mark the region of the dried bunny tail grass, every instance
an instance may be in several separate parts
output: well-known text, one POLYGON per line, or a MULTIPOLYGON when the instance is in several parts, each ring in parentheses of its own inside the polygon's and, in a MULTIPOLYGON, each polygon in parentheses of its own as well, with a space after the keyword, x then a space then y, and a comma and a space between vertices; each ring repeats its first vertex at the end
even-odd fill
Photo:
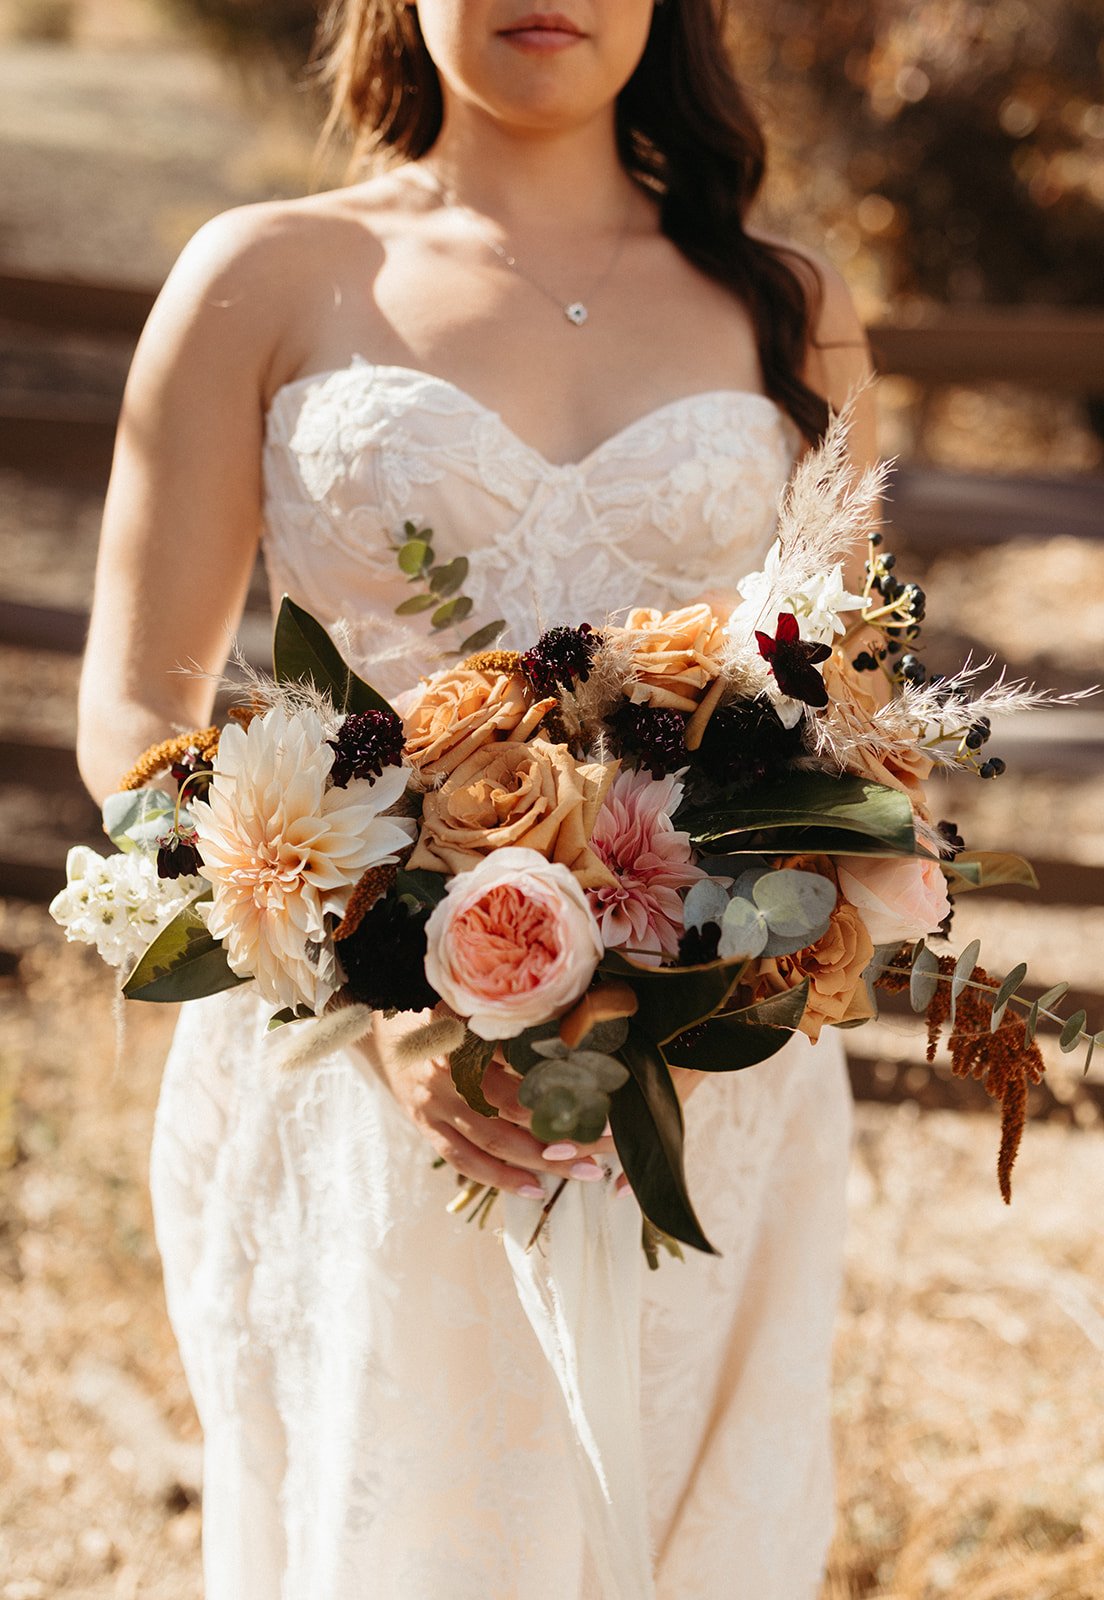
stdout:
POLYGON ((446 1057, 463 1043, 467 1032, 464 1022, 457 1017, 445 1017, 435 1018, 428 1023, 416 1027, 397 1039, 393 1047, 395 1062, 401 1067, 410 1067, 428 1059, 446 1057))
POLYGON ((146 750, 120 780, 118 789, 125 791, 141 788, 154 776, 182 759, 190 750, 195 749, 203 759, 213 761, 217 755, 220 731, 216 724, 207 728, 192 730, 159 742, 146 750))
POLYGON ((371 1030, 373 1013, 369 1007, 361 1004, 342 1005, 314 1021, 295 1024, 295 1040, 279 1053, 278 1064, 281 1071, 288 1072, 297 1071, 338 1050, 354 1043, 371 1030))

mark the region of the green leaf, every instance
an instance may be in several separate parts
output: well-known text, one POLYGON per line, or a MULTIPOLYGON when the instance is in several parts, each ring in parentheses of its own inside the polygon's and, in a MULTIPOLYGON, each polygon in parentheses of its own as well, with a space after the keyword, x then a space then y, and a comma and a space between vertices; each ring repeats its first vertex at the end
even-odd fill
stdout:
POLYGON ((409 577, 416 578, 422 573, 432 555, 429 544, 419 538, 411 538, 402 545, 397 554, 397 560, 401 571, 409 577))
POLYGON ((993 1032, 1000 1026, 1007 1005, 1026 976, 1028 968, 1026 963, 1020 963, 1009 972, 1000 986, 993 1001, 990 1027, 993 1032))
POLYGON ((473 603, 469 596, 460 595, 444 602, 433 614, 431 622, 434 629, 441 629, 464 620, 472 610, 473 603))
POLYGON ((559 1039, 559 1019, 535 1025, 516 1036, 502 1043, 503 1054, 511 1067, 517 1072, 523 1075, 547 1059, 533 1047, 538 1042, 559 1039))
POLYGON ((468 1029, 463 1042, 449 1055, 450 1075, 458 1091, 470 1108, 482 1116, 493 1119, 499 1116, 498 1110, 487 1101, 482 1092, 482 1082, 485 1071, 493 1057, 496 1047, 494 1041, 484 1041, 468 1029))
POLYGON ((275 626, 273 654, 275 678, 282 683, 299 681, 312 683, 320 692, 328 693, 338 711, 359 712, 370 710, 393 712, 389 703, 349 668, 326 631, 314 617, 285 594, 282 598, 275 626))
POLYGON ((955 1019, 955 1010, 958 999, 970 979, 980 953, 980 939, 973 939, 957 958, 951 978, 949 1020, 952 1025, 955 1019))
POLYGON ((472 654, 489 647, 494 644, 506 625, 504 619, 497 619, 474 632, 463 640, 459 648, 459 654, 472 654))
POLYGON ((283 1007, 270 1017, 266 1026, 266 1032, 270 1032, 277 1028, 299 1020, 305 1020, 313 1018, 315 1014, 310 1008, 302 1004, 293 1007, 283 1007))
POLYGON ((432 568, 429 573, 429 586, 433 594, 442 598, 455 594, 462 586, 468 574, 469 562, 465 556, 458 556, 447 563, 432 568))
POLYGON ((625 979, 634 991, 639 1005, 634 1021, 644 1034, 662 1043, 713 1015, 729 997, 748 965, 745 960, 718 961, 693 967, 671 968, 645 967, 632 962, 615 950, 608 950, 600 965, 601 972, 625 979))
POLYGON ((117 848, 124 852, 153 848, 158 837, 166 831, 167 820, 174 812, 175 800, 162 790, 144 788, 110 794, 104 800, 102 810, 104 830, 117 848))
POLYGON ((609 1118, 617 1152, 643 1213, 656 1228, 685 1244, 713 1255, 718 1253, 706 1237, 689 1198, 683 1165, 683 1123, 681 1107, 668 1067, 658 1047, 642 1028, 631 1025, 629 1036, 621 1053, 631 1077, 611 1098, 609 1118))
POLYGON ((395 607, 395 614, 400 616, 413 615, 427 610, 437 605, 437 599, 433 594, 427 593, 413 595, 395 607))
POLYGON ((400 868, 396 874, 395 891, 398 896, 409 896, 424 906, 434 907, 443 900, 447 891, 448 880, 445 875, 428 871, 424 869, 412 869, 400 868))
POLYGON ((1065 1023, 1059 1037, 1059 1045, 1063 1053, 1069 1053, 1075 1048, 1079 1041, 1087 1019, 1087 1014, 1084 1009, 1080 1009, 1071 1015, 1065 1023))
POLYGON ((963 893, 972 889, 993 887, 999 885, 1016 885, 1038 889, 1038 881, 1032 865, 1023 857, 1011 852, 962 852, 952 860, 942 860, 940 865, 948 881, 948 889, 953 893, 963 893))
POLYGON ((935 995, 940 976, 939 964, 937 958, 927 946, 921 942, 915 952, 911 969, 909 994, 910 1004, 915 1013, 925 1013, 935 995))
POLYGON ((174 1002, 207 996, 249 981, 231 970, 223 946, 209 933, 198 907, 201 902, 197 899, 185 906, 154 939, 135 965, 121 990, 127 998, 153 1002, 174 1002))
POLYGON ((1060 982, 1044 992, 1038 999, 1038 1006, 1040 1011, 1045 1012, 1067 993, 1070 986, 1068 982, 1060 982))
POLYGON ((917 853, 911 806, 906 795, 887 786, 852 777, 821 774, 793 774, 783 783, 762 787, 748 795, 714 806, 678 812, 677 825, 690 833, 692 844, 711 853, 736 853, 750 848, 753 838, 764 835, 781 839, 781 849, 809 848, 808 839, 824 830, 844 841, 837 847, 849 853, 861 853, 851 845, 850 838, 875 842, 891 855, 917 853))
POLYGON ((1083 1076, 1087 1076, 1093 1056, 1098 1036, 1090 1036, 1088 1040, 1085 1060, 1083 1068, 1083 1076))
POLYGON ((1034 1039, 1037 1029, 1039 1019, 1040 1007, 1039 1001, 1037 1000, 1031 1004, 1025 1020, 1025 1044, 1031 1044, 1034 1039))
POLYGON ((805 1009, 809 984, 806 980, 793 989, 737 1011, 720 1014, 666 1044, 662 1053, 671 1064, 711 1072, 741 1070, 771 1057, 788 1042, 805 1009))

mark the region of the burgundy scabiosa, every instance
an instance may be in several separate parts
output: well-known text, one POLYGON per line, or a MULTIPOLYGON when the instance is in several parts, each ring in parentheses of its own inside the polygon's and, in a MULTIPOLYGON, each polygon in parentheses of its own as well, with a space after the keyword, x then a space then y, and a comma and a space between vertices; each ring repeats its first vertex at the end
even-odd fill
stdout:
POLYGON ((716 710, 705 729, 696 759, 703 771, 716 783, 732 788, 744 788, 784 773, 803 747, 800 726, 786 728, 770 701, 764 695, 752 700, 736 700, 716 710))
POLYGON ((671 708, 636 705, 625 701, 609 719, 610 725, 622 748, 657 779, 662 778, 686 764, 689 758, 685 743, 686 715, 671 708))
POLYGON ((547 698, 559 688, 572 689, 577 681, 587 681, 594 655, 600 641, 599 636, 588 623, 575 628, 560 626, 546 631, 532 648, 521 655, 520 665, 538 698, 547 698))
POLYGON ((353 778, 378 778, 385 767, 401 765, 405 732, 400 718, 390 710, 369 710, 347 715, 339 728, 336 740, 327 741, 335 752, 331 775, 334 785, 344 789, 353 778))

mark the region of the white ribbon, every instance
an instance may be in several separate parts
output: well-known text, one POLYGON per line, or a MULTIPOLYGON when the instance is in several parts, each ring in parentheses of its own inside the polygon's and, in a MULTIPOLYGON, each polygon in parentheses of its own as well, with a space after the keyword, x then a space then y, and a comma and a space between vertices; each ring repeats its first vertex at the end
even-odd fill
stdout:
POLYGON ((647 1514, 640 1418, 640 1323, 643 1255, 640 1244, 641 1215, 634 1198, 614 1196, 612 1182, 594 1183, 568 1180, 531 1251, 525 1251, 539 1215, 536 1203, 503 1193, 505 1247, 520 1301, 557 1379, 572 1443, 571 1457, 589 1550, 602 1586, 603 1600, 654 1600, 655 1591, 647 1514))

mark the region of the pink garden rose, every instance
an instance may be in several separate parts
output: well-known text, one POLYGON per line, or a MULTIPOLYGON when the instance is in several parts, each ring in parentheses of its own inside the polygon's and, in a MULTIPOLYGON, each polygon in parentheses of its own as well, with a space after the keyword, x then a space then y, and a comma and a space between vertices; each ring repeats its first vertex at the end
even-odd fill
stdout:
POLYGON ((495 1040, 515 1037, 527 1028, 560 1015, 584 993, 603 953, 602 937, 583 890, 567 866, 550 862, 532 849, 503 847, 449 880, 445 896, 427 921, 426 978, 439 995, 482 1039, 495 1040))
POLYGON ((645 771, 625 771, 616 778, 596 819, 590 841, 592 850, 613 875, 613 883, 589 889, 588 897, 607 948, 625 946, 641 964, 658 964, 661 956, 676 957, 683 928, 682 890, 708 875, 692 863, 689 835, 675 829, 670 817, 682 800, 683 786, 673 775, 657 780, 645 771))
POLYGON ((945 878, 937 860, 928 857, 884 858, 853 856, 837 858, 836 863, 840 891, 846 900, 856 908, 876 945, 900 944, 933 932, 950 911, 945 878))

